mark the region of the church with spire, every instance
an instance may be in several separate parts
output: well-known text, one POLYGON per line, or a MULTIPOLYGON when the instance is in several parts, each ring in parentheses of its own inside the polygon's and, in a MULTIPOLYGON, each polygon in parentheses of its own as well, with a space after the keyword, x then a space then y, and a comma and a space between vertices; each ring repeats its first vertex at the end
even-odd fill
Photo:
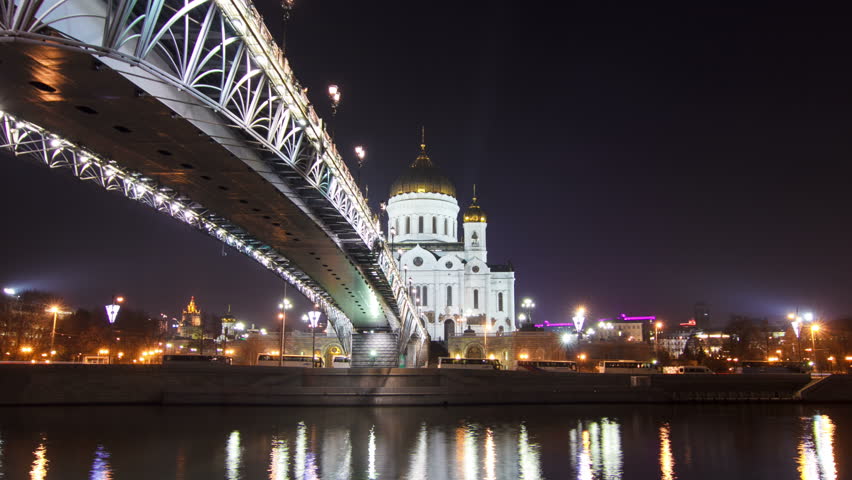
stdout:
POLYGON ((433 340, 448 341, 451 337, 466 334, 482 335, 487 330, 490 335, 501 335, 516 330, 515 317, 514 272, 511 264, 489 263, 487 244, 487 215, 478 202, 474 185, 472 200, 462 216, 461 231, 458 227, 460 208, 454 184, 436 166, 427 154, 425 140, 421 140, 420 153, 401 176, 392 184, 386 210, 388 217, 388 240, 414 298, 429 320, 429 334, 433 340))

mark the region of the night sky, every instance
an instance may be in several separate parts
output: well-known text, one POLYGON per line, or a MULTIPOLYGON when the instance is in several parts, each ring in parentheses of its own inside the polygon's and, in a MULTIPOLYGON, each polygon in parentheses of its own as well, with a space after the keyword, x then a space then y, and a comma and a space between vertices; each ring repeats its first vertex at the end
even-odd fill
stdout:
MULTIPOLYGON (((473 183, 489 220, 489 260, 516 266, 516 298, 535 298, 535 320, 563 321, 577 305, 584 304, 595 318, 617 314, 657 314, 669 321, 687 321, 697 300, 709 303, 715 323, 723 324, 732 313, 780 319, 793 308, 813 309, 827 319, 852 313, 850 194, 852 143, 852 35, 849 13, 801 2, 788 9, 775 2, 768 8, 678 6, 659 11, 644 5, 619 9, 597 2, 500 2, 352 1, 298 0, 287 31, 287 56, 321 116, 331 117, 324 89, 330 83, 341 85, 342 102, 334 124, 338 146, 352 162, 354 145, 365 145, 369 160, 361 173, 374 207, 385 200, 391 182, 416 158, 422 125, 431 158, 455 183, 463 210, 469 203, 473 183)), ((219 243, 160 214, 36 164, 4 155, 0 164, 0 198, 4 214, 0 251, 0 285, 54 290, 75 306, 101 305, 120 291, 136 309, 174 314, 195 294, 202 309, 223 314, 229 303, 248 322, 271 326, 284 286, 280 279, 232 251, 224 258, 219 243)), ((281 22, 276 1, 257 1, 271 31, 280 38, 281 22)))

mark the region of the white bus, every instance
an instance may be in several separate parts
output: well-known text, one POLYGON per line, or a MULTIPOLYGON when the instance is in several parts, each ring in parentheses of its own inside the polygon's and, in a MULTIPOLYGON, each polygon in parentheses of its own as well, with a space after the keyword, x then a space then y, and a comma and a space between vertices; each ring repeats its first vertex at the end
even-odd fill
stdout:
POLYGON ((713 374, 714 372, 707 367, 703 366, 665 366, 662 370, 664 374, 685 374, 689 375, 694 374, 713 374))
POLYGON ((438 368, 469 369, 498 370, 503 369, 498 359, 473 359, 444 357, 440 357, 438 360, 438 368))
POLYGON ((349 356, 341 355, 335 355, 332 360, 332 368, 350 368, 351 364, 351 360, 349 356))
POLYGON ((91 365, 98 364, 110 364, 110 357, 106 356, 94 355, 87 355, 82 357, 82 363, 91 365))
MULTIPOLYGON (((300 367, 311 368, 311 357, 308 355, 284 355, 283 360, 280 364, 284 367, 300 367)), ((280 355, 264 354, 259 354, 257 358, 257 366, 279 366, 280 355)), ((322 358, 314 358, 314 367, 319 368, 324 366, 322 358)))
POLYGON ((599 362, 596 368, 597 368, 598 373, 612 373, 635 374, 650 374, 659 373, 658 367, 650 363, 631 360, 609 360, 599 362))
POLYGON ((577 363, 573 361, 536 360, 518 360, 516 370, 539 371, 557 372, 574 373, 578 373, 577 363))

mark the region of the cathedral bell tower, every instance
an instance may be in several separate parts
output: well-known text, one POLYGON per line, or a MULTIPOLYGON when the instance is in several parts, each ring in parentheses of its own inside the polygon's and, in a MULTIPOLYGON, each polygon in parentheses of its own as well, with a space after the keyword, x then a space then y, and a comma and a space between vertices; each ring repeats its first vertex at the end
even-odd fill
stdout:
POLYGON ((485 213, 477 203, 476 190, 474 184, 474 193, 472 203, 465 212, 463 217, 464 239, 464 248, 471 258, 475 257, 487 263, 487 249, 486 238, 487 218, 485 213))

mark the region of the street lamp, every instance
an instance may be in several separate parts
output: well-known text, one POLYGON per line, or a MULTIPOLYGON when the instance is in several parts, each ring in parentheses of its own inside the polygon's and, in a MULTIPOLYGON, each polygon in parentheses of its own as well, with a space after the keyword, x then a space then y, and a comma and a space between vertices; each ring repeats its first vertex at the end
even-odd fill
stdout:
POLYGON ((114 324, 116 320, 118 313, 120 309, 120 305, 124 300, 124 296, 114 296, 111 304, 105 306, 108 318, 109 324, 114 324))
POLYGON ((50 351, 50 355, 55 355, 55 351, 54 347, 55 343, 55 335, 57 323, 57 319, 59 314, 67 314, 71 312, 64 312, 59 309, 59 307, 54 305, 49 308, 47 312, 53 314, 53 323, 51 332, 50 351))
POLYGON ((820 330, 820 326, 817 324, 812 324, 810 328, 812 341, 812 352, 814 363, 818 370, 818 366, 815 345, 815 334, 820 330))
POLYGON ((328 95, 331 100, 332 104, 332 120, 336 116, 337 110, 341 97, 341 92, 340 88, 336 85, 333 84, 328 86, 328 95))
POLYGON ((583 325, 585 321, 585 315, 586 311, 584 307, 580 306, 576 311, 574 317, 571 317, 578 335, 578 343, 581 336, 582 332, 583 325))
POLYGON ((366 151, 363 146, 356 146, 355 151, 357 159, 358 172, 357 179, 357 185, 360 190, 361 187, 361 169, 364 163, 365 163, 366 151))
POLYGON ((291 309, 293 305, 288 298, 284 298, 282 302, 278 305, 280 310, 278 317, 281 322, 280 346, 279 355, 279 367, 283 366, 283 358, 285 350, 285 338, 286 310, 291 309))
POLYGON ((521 306, 522 309, 526 310, 526 317, 531 324, 532 320, 532 314, 531 310, 535 307, 535 303, 528 297, 523 299, 521 306))
POLYGON ((797 353, 798 361, 802 362, 800 333, 801 329, 802 318, 794 313, 789 313, 787 317, 791 322, 792 327, 797 340, 797 353))
POLYGON ((315 353, 315 332, 319 322, 322 313, 318 310, 318 306, 316 303, 313 310, 307 313, 312 333, 312 349, 311 353, 312 361, 312 368, 316 367, 315 366, 315 362, 316 358, 315 353))
POLYGON ((663 323, 659 321, 658 320, 655 324, 655 350, 659 350, 659 333, 663 326, 663 323))

